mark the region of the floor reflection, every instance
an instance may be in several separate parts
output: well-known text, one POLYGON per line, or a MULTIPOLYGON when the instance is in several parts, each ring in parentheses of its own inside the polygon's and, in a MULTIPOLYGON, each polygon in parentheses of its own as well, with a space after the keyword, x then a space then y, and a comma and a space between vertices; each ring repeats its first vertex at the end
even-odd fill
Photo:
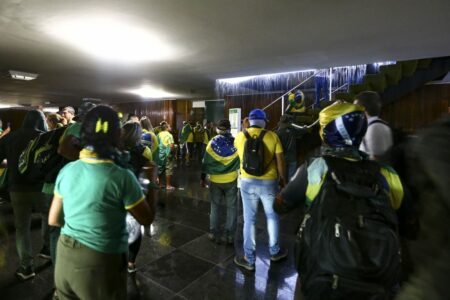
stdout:
MULTIPOLYGON (((234 253, 242 253, 242 212, 240 211, 238 221, 238 230, 235 240, 235 246, 218 245, 208 240, 207 235, 209 227, 209 190, 199 186, 199 165, 188 168, 177 168, 174 183, 179 189, 173 191, 159 190, 159 198, 165 205, 159 209, 154 224, 145 230, 140 253, 137 258, 138 273, 128 277, 128 299, 284 299, 294 299, 297 277, 292 256, 294 239, 299 217, 294 213, 281 217, 280 226, 280 244, 291 252, 287 260, 271 264, 268 250, 268 240, 264 214, 262 210, 258 213, 256 272, 244 272, 233 264, 234 253)), ((51 299, 53 284, 52 280, 53 274, 52 267, 39 262, 42 266, 34 280, 22 283, 15 280, 14 275, 18 260, 15 250, 14 234, 10 234, 6 244, 3 237, 1 247, 5 258, 0 268, 0 289, 1 299, 51 299)), ((40 249, 39 228, 34 225, 33 236, 33 248, 36 252, 40 249)), ((0 212, 12 214, 6 207, 9 203, 3 203, 0 212)))

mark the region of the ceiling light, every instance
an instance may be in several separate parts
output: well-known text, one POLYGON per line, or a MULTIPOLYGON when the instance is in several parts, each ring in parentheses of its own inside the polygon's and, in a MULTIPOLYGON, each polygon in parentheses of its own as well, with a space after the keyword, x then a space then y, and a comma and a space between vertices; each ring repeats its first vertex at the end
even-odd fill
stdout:
POLYGON ((54 113, 56 113, 60 110, 59 107, 44 107, 43 110, 45 112, 54 113))
POLYGON ((6 108, 21 107, 21 105, 15 104, 4 104, 0 103, 0 109, 6 108))
POLYGON ((134 25, 123 17, 115 16, 108 17, 96 16, 73 18, 66 17, 53 20, 45 25, 44 30, 49 34, 77 48, 86 53, 103 60, 107 60, 115 62, 130 62, 155 61, 169 59, 173 57, 175 53, 173 48, 166 43, 163 39, 141 27, 134 25))
POLYGON ((145 85, 137 89, 131 90, 130 91, 131 93, 136 94, 144 98, 153 98, 157 99, 162 98, 166 98, 175 97, 176 95, 165 91, 161 89, 153 87, 148 85, 145 85))
POLYGON ((23 72, 21 71, 9 70, 9 72, 11 76, 13 79, 22 80, 28 81, 36 79, 38 76, 38 74, 23 72))

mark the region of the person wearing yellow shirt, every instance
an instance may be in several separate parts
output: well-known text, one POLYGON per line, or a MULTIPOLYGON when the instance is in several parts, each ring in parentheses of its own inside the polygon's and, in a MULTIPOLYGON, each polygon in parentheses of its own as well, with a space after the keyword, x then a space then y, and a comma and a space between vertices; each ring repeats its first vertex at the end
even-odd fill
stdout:
MULTIPOLYGON (((287 251, 279 246, 278 240, 279 228, 279 219, 277 214, 273 209, 273 205, 277 193, 279 181, 283 187, 285 183, 285 164, 282 145, 277 135, 273 132, 266 130, 262 140, 265 146, 264 157, 265 171, 263 175, 259 176, 250 175, 244 169, 243 165, 244 150, 247 139, 244 132, 240 132, 236 138, 234 144, 237 149, 240 160, 241 186, 241 193, 243 205, 244 225, 243 231, 244 241, 243 245, 245 256, 242 257, 236 256, 234 261, 237 265, 250 271, 254 271, 256 258, 255 253, 256 246, 255 235, 255 225, 259 202, 262 202, 266 216, 269 239, 269 251, 273 262, 279 261, 287 256, 287 251)), ((260 109, 255 109, 250 112, 248 119, 250 127, 244 130, 253 138, 257 138, 265 129, 267 122, 267 118, 265 112, 260 109)))
POLYGON ((224 242, 230 245, 234 243, 234 237, 236 228, 237 200, 237 181, 239 165, 239 159, 236 148, 234 146, 234 139, 230 132, 231 126, 229 119, 219 121, 217 129, 218 134, 208 142, 202 164, 202 171, 210 176, 210 201, 211 205, 210 222, 210 231, 208 238, 217 243, 224 242), (219 223, 220 203, 224 197, 226 208, 226 217, 225 232, 221 233, 219 223))

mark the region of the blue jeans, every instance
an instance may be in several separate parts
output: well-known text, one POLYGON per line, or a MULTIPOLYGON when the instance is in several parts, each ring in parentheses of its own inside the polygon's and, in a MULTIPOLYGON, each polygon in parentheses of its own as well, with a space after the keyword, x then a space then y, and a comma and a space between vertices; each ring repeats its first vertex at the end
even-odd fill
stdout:
POLYGON ((255 226, 259 200, 262 202, 266 216, 267 222, 267 227, 269 238, 269 249, 270 255, 274 255, 278 253, 280 249, 278 242, 279 228, 279 217, 273 209, 273 204, 275 200, 278 185, 276 180, 260 180, 243 178, 241 181, 241 193, 243 205, 244 223, 243 232, 244 240, 244 244, 243 246, 246 259, 249 263, 253 264, 256 259, 255 252, 256 248, 255 233, 255 226))
POLYGON ((215 237, 220 237, 221 235, 220 227, 219 222, 219 216, 221 208, 220 205, 223 199, 225 200, 226 210, 226 218, 225 231, 224 236, 229 237, 234 237, 236 228, 237 212, 237 183, 235 179, 233 182, 225 183, 217 183, 211 182, 210 187, 210 201, 211 205, 210 224, 210 232, 214 234, 215 237))

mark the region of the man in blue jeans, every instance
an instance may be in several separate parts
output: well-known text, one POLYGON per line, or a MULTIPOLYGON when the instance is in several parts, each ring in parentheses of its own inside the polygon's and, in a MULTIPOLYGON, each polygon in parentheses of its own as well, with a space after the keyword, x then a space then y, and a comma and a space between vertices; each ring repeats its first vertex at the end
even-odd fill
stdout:
POLYGON ((269 238, 269 251, 273 262, 279 261, 287 256, 287 251, 280 248, 278 241, 279 227, 279 218, 273 207, 279 184, 283 187, 286 181, 285 176, 285 162, 281 143, 277 135, 273 132, 264 130, 267 124, 267 120, 265 112, 259 109, 254 109, 249 114, 249 118, 250 127, 245 129, 251 138, 256 138, 265 131, 262 141, 265 147, 264 156, 264 173, 260 176, 254 176, 249 174, 245 171, 243 166, 244 156, 244 150, 247 139, 244 132, 240 132, 237 136, 234 144, 237 149, 240 160, 241 184, 241 193, 243 205, 244 223, 243 236, 244 234, 244 257, 236 256, 234 262, 239 266, 251 271, 255 269, 256 256, 255 226, 259 200, 263 205, 267 220, 267 227, 269 238))
POLYGON ((225 119, 219 121, 217 128, 217 134, 207 145, 202 164, 202 185, 204 186, 204 180, 207 173, 210 177, 210 198, 211 206, 209 239, 217 243, 223 242, 229 245, 233 245, 235 233, 237 214, 237 181, 239 165, 239 159, 236 148, 234 146, 234 139, 230 132, 231 126, 229 120, 225 119), (226 219, 225 230, 222 234, 219 223, 220 203, 224 197, 227 210, 226 219))

